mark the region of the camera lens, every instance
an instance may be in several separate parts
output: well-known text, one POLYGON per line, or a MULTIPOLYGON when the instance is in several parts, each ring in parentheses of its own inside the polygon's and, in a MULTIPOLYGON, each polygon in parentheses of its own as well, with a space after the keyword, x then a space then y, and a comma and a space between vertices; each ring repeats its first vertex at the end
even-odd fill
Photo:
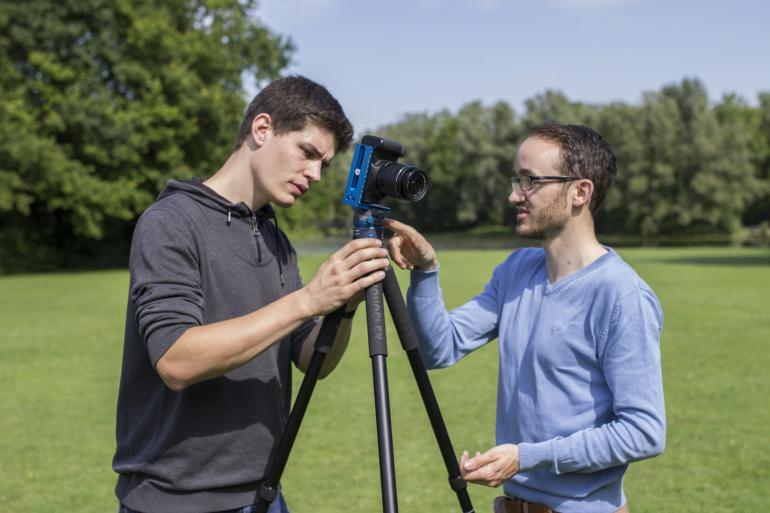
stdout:
POLYGON ((413 166, 390 161, 383 164, 378 171, 375 179, 377 192, 382 195, 387 196, 394 197, 414 202, 423 198, 427 191, 427 176, 421 171, 413 166))

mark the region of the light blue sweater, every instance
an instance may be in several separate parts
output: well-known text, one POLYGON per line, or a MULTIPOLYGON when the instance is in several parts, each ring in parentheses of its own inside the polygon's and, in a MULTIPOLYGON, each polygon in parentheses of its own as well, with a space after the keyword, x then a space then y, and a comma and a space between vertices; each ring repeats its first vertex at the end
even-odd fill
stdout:
POLYGON ((627 502, 621 484, 628 463, 660 454, 665 445, 665 419, 659 343, 663 312, 653 291, 613 249, 583 269, 549 285, 543 249, 528 248, 515 251, 497 268, 481 294, 449 313, 442 301, 437 272, 412 272, 407 301, 421 344, 420 351, 428 368, 447 367, 494 338, 499 338, 499 369, 496 432, 497 444, 513 443, 519 446, 521 471, 503 484, 507 494, 546 505, 562 513, 613 512, 627 502))

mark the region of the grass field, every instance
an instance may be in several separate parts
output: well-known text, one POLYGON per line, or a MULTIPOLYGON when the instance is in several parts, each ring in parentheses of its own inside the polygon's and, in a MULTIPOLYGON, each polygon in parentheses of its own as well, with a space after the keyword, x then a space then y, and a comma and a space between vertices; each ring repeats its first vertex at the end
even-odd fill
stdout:
MULTIPOLYGON (((666 315, 662 346, 668 425, 667 450, 661 457, 632 465, 625 482, 633 513, 675 511, 679 513, 763 511, 770 507, 770 372, 770 252, 766 249, 628 249, 620 252, 657 291, 666 315)), ((96 513, 117 511, 113 490, 115 479, 110 467, 114 444, 114 410, 119 376, 128 275, 125 271, 0 277, 0 513, 27 513, 49 511, 96 513)), ((356 317, 351 348, 335 373, 318 385, 282 481, 293 513, 353 513, 381 511, 371 372, 366 343, 364 315, 356 317)), ((390 328, 389 374, 400 512, 459 512, 407 362, 390 328)), ((489 344, 450 369, 431 372, 431 378, 456 450, 485 450, 493 445, 497 363, 496 343, 489 344)), ((505 251, 442 251, 443 294, 449 307, 460 305, 480 289, 505 251)), ((491 498, 500 492, 471 485, 470 492, 477 512, 491 511, 491 498)), ((302 259, 303 277, 311 277, 323 257, 313 256, 302 259)), ((404 287, 409 276, 399 272, 404 287)))

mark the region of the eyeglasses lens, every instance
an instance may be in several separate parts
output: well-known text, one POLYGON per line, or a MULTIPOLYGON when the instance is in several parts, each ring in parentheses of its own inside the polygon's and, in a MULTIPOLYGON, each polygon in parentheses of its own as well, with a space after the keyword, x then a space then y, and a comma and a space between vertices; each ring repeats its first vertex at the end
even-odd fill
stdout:
POLYGON ((524 191, 528 191, 532 189, 532 185, 533 183, 531 179, 528 175, 522 175, 520 176, 512 177, 511 181, 512 187, 514 190, 518 187, 524 191))

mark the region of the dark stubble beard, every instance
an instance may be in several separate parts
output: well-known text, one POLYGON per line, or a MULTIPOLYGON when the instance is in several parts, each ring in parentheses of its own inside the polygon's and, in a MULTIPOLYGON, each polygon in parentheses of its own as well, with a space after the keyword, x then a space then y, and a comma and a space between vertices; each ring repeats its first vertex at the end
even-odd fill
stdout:
POLYGON ((564 229, 568 220, 568 215, 564 212, 566 205, 566 191, 554 198, 552 202, 535 210, 529 210, 529 228, 523 229, 518 224, 516 227, 516 234, 522 237, 541 241, 558 236, 564 229))

